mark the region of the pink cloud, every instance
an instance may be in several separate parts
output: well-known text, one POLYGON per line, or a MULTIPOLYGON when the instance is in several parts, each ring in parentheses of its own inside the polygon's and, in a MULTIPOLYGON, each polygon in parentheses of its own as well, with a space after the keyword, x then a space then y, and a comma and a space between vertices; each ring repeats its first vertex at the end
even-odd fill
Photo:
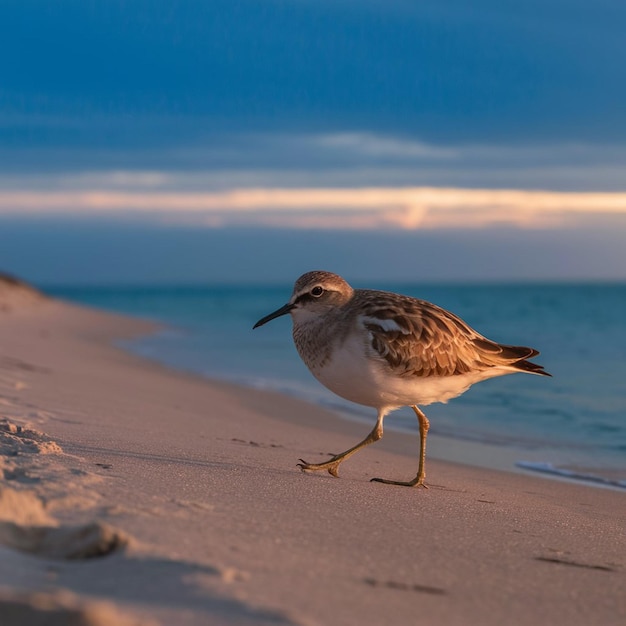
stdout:
POLYGON ((273 188, 237 189, 225 191, 156 191, 149 189, 36 190, 0 190, 0 214, 25 215, 53 214, 106 215, 146 214, 161 220, 187 222, 191 220, 209 226, 233 224, 250 224, 299 228, 352 228, 356 229, 393 228, 406 229, 481 228, 496 225, 507 225, 525 228, 557 227, 573 216, 592 216, 596 214, 626 215, 626 193, 559 192, 539 191, 416 187, 406 188, 299 188, 293 189, 273 188))

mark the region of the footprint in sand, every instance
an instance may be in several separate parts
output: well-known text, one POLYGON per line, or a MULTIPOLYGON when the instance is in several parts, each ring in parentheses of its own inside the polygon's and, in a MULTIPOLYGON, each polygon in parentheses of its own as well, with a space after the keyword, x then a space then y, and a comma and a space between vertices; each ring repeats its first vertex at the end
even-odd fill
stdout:
POLYGON ((153 626, 154 622, 138 618, 121 611, 108 602, 87 600, 81 599, 68 591, 58 591, 50 593, 25 593, 5 589, 0 591, 0 612, 3 626, 63 626, 110 626, 114 624, 118 626, 153 626))
POLYGON ((81 559, 88 559, 105 556, 123 548, 129 544, 129 537, 116 529, 99 521, 81 525, 58 525, 55 520, 48 515, 41 500, 34 493, 17 491, 7 488, 0 488, 0 544, 9 548, 47 558, 72 560, 81 559))
MULTIPOLYGON (((0 487, 0 544, 13 549, 52 559, 87 559, 104 556, 125 547, 128 543, 128 537, 118 530, 101 522, 96 522, 80 525, 59 525, 47 512, 41 499, 33 492, 0 487)), ((62 450, 58 444, 41 432, 15 424, 3 418, 0 422, 0 472, 6 480, 14 480, 22 485, 40 482, 33 465, 20 463, 27 455, 47 455, 62 454, 62 450)))
POLYGON ((0 454, 8 457, 17 456, 25 453, 56 454, 62 453, 61 447, 55 442, 41 432, 14 424, 4 417, 0 422, 0 454))
POLYGON ((440 588, 427 585, 390 580, 380 580, 373 578, 367 578, 362 581, 369 586, 389 589, 403 591, 408 591, 420 593, 424 593, 434 595, 445 595, 447 590, 440 588))

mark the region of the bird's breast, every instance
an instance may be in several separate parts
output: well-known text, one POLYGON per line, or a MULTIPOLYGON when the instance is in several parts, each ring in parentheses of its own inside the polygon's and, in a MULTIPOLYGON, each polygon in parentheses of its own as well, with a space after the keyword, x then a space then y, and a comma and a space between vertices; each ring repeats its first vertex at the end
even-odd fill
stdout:
POLYGON ((384 388, 382 382, 384 364, 377 359, 368 358, 366 338, 358 334, 349 334, 343 337, 330 337, 319 327, 316 332, 297 332, 294 328, 294 341, 301 358, 318 381, 339 396, 359 404, 376 407, 388 404, 384 397, 384 388))

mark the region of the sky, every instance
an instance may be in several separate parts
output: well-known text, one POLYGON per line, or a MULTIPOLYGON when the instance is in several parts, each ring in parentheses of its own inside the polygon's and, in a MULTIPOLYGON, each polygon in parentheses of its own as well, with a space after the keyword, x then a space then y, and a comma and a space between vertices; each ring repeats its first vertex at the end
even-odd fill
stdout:
POLYGON ((329 269, 361 281, 626 280, 626 54, 626 5, 620 0, 527 0, 463 0, 178 0, 4 0, 0 5, 0 269, 40 284, 80 284, 291 281, 306 269, 329 269))

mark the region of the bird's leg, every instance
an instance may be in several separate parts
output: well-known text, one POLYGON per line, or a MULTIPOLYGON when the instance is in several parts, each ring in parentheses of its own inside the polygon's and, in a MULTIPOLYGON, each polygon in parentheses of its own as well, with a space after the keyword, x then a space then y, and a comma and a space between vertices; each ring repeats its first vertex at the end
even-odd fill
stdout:
POLYGON ((298 466, 304 471, 311 471, 326 470, 333 476, 338 477, 338 468, 341 462, 348 458, 364 447, 381 439, 383 435, 383 424, 384 412, 379 412, 376 425, 366 438, 353 447, 342 453, 336 455, 327 461, 322 463, 312 464, 300 459, 298 466))
POLYGON ((403 486, 428 488, 424 481, 425 477, 426 440, 429 427, 429 421, 423 412, 417 406, 413 405, 412 408, 416 414, 419 422, 420 444, 420 453, 418 471, 417 476, 411 481, 406 482, 377 478, 370 479, 371 481, 403 486))

